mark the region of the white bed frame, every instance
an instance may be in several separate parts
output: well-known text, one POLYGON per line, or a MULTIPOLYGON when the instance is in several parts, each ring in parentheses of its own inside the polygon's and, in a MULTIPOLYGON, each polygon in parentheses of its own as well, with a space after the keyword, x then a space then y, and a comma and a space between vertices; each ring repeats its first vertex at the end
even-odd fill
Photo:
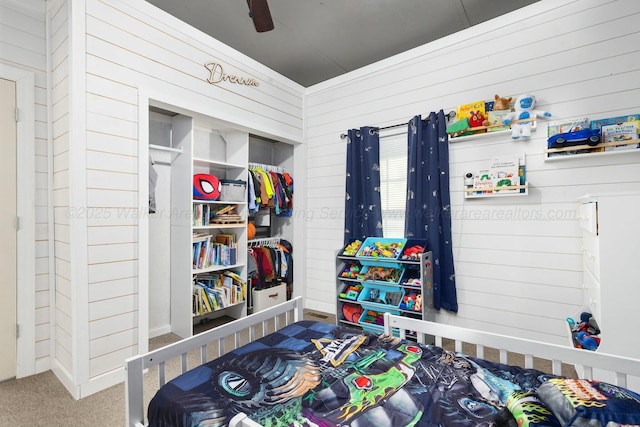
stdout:
MULTIPOLYGON (((499 351, 501 363, 508 363, 508 352, 516 353, 524 356, 524 368, 532 368, 534 357, 552 361, 552 374, 561 375, 562 362, 579 366, 584 379, 593 379, 593 369, 603 370, 615 373, 613 380, 606 380, 622 387, 627 387, 627 376, 640 377, 640 360, 606 354, 497 334, 387 314, 385 316, 385 333, 389 335, 393 332, 401 338, 406 338, 406 330, 417 333, 417 341, 421 343, 435 342, 437 346, 443 346, 443 338, 453 340, 455 344, 455 351, 462 352, 462 343, 475 344, 477 358, 484 358, 484 348, 491 348, 499 351)), ((234 349, 242 345, 238 338, 239 331, 249 329, 249 337, 251 341, 266 334, 268 321, 272 321, 276 330, 303 318, 303 305, 301 296, 289 301, 153 351, 126 360, 126 427, 143 427, 145 416, 143 380, 144 371, 154 366, 158 366, 158 388, 166 383, 165 362, 174 358, 181 358, 181 371, 185 372, 193 367, 187 368, 187 352, 200 348, 200 364, 206 363, 206 350, 208 344, 217 343, 221 354, 225 354, 224 337, 234 336, 234 349), (256 335, 256 328, 260 328, 260 334, 256 335)), ((244 414, 238 414, 229 422, 229 427, 259 427, 259 424, 251 420, 244 414)))

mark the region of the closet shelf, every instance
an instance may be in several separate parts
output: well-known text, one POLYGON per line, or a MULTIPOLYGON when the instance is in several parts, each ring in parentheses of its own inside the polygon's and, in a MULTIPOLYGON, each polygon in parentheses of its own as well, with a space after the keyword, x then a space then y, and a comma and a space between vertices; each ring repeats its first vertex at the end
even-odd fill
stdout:
POLYGON ((246 221, 241 222, 225 224, 217 224, 205 226, 196 226, 192 227, 194 231, 195 230, 205 230, 218 229, 235 228, 239 228, 246 227, 246 221))
POLYGON ((199 204, 220 205, 245 205, 248 203, 245 201, 231 201, 213 200, 209 200, 193 199, 193 203, 195 204, 199 204))
POLYGON ((194 158, 193 161, 194 165, 203 166, 215 167, 223 169, 246 169, 246 165, 242 165, 225 162, 200 158, 194 158))
POLYGON ((192 270, 192 274, 194 275, 212 272, 219 271, 227 270, 235 268, 241 267, 244 265, 242 264, 233 264, 231 265, 212 265, 206 268, 200 269, 194 269, 192 270))

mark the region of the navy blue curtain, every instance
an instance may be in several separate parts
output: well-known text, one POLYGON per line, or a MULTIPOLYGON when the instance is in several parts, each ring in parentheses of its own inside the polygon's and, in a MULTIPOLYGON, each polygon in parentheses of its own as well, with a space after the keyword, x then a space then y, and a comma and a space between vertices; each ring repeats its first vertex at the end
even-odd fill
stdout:
POLYGON ((352 129, 348 131, 346 178, 344 244, 354 239, 363 239, 367 237, 382 237, 382 219, 380 194, 379 141, 379 135, 376 128, 364 127, 359 129, 352 129))
POLYGON ((446 131, 446 117, 441 109, 436 115, 433 111, 425 121, 419 116, 414 117, 409 124, 408 138, 407 193, 405 217, 405 238, 427 239, 429 248, 433 254, 433 272, 434 308, 438 309, 442 308, 454 312, 458 310, 451 237, 448 137, 446 131))

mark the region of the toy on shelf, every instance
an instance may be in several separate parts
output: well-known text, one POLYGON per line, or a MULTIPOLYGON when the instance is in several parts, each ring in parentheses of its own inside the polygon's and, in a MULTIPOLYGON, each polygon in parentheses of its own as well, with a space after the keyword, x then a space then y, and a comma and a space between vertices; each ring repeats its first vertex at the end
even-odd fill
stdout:
POLYGON ((357 264, 349 263, 343 270, 340 275, 341 278, 350 279, 357 279, 360 272, 361 268, 359 264, 357 264))
POLYGON ((467 133, 467 132, 470 127, 469 120, 468 116, 464 118, 456 121, 448 125, 446 129, 446 133, 452 138, 454 137, 461 136, 467 133))
POLYGON ((364 310, 361 306, 357 304, 345 303, 342 308, 343 315, 345 320, 353 323, 357 323, 362 315, 364 310))
POLYGON ((357 300, 358 297, 363 288, 362 284, 357 283, 359 284, 349 285, 345 287, 344 291, 339 294, 339 297, 343 299, 353 300, 353 301, 357 300))
POLYGON ((344 256, 355 256, 362 244, 362 241, 358 240, 356 240, 350 243, 344 248, 343 253, 344 256))
POLYGON ((512 139, 517 139, 521 137, 531 137, 532 122, 538 117, 551 117, 551 113, 544 111, 534 109, 535 107, 536 101, 534 96, 529 94, 521 94, 516 100, 514 107, 514 111, 508 114, 503 122, 504 125, 511 125, 512 133, 512 139))
POLYGON ((377 325, 383 326, 384 324, 384 319, 383 314, 372 310, 367 310, 367 311, 363 316, 361 320, 363 321, 361 322, 377 325))
POLYGON ((593 351, 597 349, 600 343, 600 338, 591 335, 586 332, 578 332, 576 335, 576 341, 580 344, 581 348, 593 351))
POLYGON ((388 242, 380 241, 376 241, 372 244, 367 246, 363 246, 359 252, 359 256, 363 257, 384 258, 388 258, 393 259, 397 258, 404 245, 403 241, 388 242))
POLYGON ((403 272, 403 269, 394 268, 390 267, 377 267, 371 266, 358 275, 361 280, 370 281, 383 281, 395 283, 398 283, 403 272))
POLYGON ((493 107, 492 111, 501 110, 505 110, 509 109, 511 102, 513 99, 512 97, 506 98, 507 97, 502 97, 495 93, 493 107))
POLYGON ((483 128, 475 132, 480 133, 486 132, 486 128, 489 124, 489 122, 486 118, 484 112, 479 110, 477 111, 470 111, 469 124, 470 128, 483 128))
POLYGON ((403 310, 418 311, 422 311, 422 294, 419 292, 409 292, 402 298, 402 302, 400 303, 399 308, 403 310))
POLYGON ((580 316, 580 322, 576 322, 573 318, 567 318, 566 320, 569 325, 571 330, 572 340, 575 347, 590 350, 596 350, 600 344, 601 340, 598 336, 601 332, 597 323, 590 312, 582 312, 580 316))
POLYGON ((420 255, 424 252, 424 247, 420 245, 414 245, 410 247, 409 247, 404 250, 400 259, 403 260, 409 260, 416 261, 420 259, 420 255))

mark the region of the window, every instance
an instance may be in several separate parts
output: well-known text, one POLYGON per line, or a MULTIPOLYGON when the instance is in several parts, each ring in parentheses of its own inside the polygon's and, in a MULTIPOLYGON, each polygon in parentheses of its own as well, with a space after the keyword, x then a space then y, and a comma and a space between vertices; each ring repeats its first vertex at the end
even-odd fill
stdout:
POLYGON ((406 131, 399 134, 380 138, 380 160, 381 204, 383 223, 383 237, 404 237, 404 226, 406 199, 407 153, 407 140, 406 131))

